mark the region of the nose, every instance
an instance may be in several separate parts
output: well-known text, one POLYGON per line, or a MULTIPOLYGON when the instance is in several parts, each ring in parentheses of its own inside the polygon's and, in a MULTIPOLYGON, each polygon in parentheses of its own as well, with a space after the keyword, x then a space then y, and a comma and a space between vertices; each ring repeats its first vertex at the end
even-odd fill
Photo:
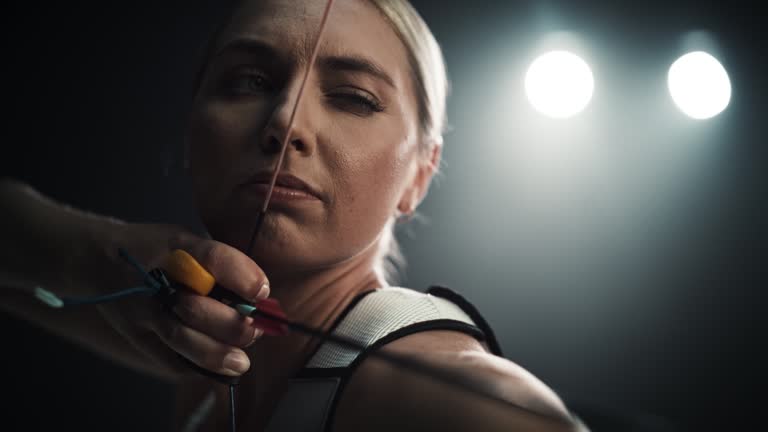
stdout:
MULTIPOLYGON (((262 152, 266 155, 277 155, 281 150, 285 133, 279 134, 275 133, 271 133, 266 135, 260 146, 262 152)), ((291 147, 301 153, 306 153, 304 141, 294 138, 289 140, 288 146, 291 147)))
POLYGON ((302 155, 309 156, 314 153, 316 145, 316 130, 312 127, 309 96, 310 88, 306 88, 297 108, 295 105, 298 92, 298 84, 287 86, 287 90, 278 98, 273 107, 271 115, 264 132, 260 145, 262 152, 266 155, 278 154, 284 141, 288 135, 288 151, 292 150, 302 155), (291 125, 291 116, 295 117, 291 125))

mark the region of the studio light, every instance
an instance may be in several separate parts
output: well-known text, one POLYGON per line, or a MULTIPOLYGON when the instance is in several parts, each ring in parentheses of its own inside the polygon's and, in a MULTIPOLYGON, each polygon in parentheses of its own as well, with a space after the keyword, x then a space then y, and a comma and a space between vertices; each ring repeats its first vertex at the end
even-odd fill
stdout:
POLYGON ((568 118, 582 111, 587 105, 591 99, 594 87, 593 75, 590 68, 585 61, 573 53, 566 51, 552 51, 538 57, 530 66, 527 72, 525 80, 525 88, 529 100, 535 109, 545 115, 555 118, 568 118))
POLYGON ((708 53, 701 51, 695 51, 682 56, 671 65, 668 75, 668 88, 673 101, 682 112, 695 119, 707 119, 713 117, 721 112, 728 106, 731 95, 731 85, 727 72, 718 60, 708 53))

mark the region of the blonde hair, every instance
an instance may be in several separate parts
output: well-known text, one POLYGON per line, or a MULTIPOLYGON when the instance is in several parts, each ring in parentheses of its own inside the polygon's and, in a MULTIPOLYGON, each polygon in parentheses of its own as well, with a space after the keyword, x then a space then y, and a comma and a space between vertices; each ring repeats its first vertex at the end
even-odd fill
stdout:
POLYGON ((419 14, 407 0, 367 0, 379 10, 388 21, 405 47, 412 72, 419 110, 419 123, 427 143, 431 140, 441 141, 446 122, 446 100, 449 90, 449 85, 443 56, 439 45, 428 26, 419 14))
MULTIPOLYGON (((377 8, 388 22, 405 47, 412 74, 417 103, 423 155, 428 155, 433 145, 442 145, 442 137, 446 127, 446 100, 450 89, 444 60, 441 49, 433 34, 420 15, 408 0, 367 0, 377 8)), ((395 283, 405 266, 406 262, 394 233, 396 219, 394 215, 384 227, 380 242, 376 270, 388 283, 395 283)))

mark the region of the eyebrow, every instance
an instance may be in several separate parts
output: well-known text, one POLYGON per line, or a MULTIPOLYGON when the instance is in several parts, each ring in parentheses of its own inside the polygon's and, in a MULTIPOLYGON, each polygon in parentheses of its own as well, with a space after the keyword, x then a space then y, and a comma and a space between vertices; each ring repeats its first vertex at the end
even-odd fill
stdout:
POLYGON ((217 58, 222 56, 231 52, 237 53, 240 52, 252 55, 261 56, 266 56, 276 58, 282 58, 283 56, 274 48, 269 44, 257 39, 245 38, 239 38, 228 43, 214 54, 212 57, 217 58))
POLYGON ((351 55, 343 56, 329 56, 320 58, 319 63, 324 69, 347 71, 367 74, 382 80, 392 87, 396 88, 394 81, 382 68, 372 61, 363 57, 351 55))
MULTIPOLYGON (((323 56, 318 59, 318 63, 321 68, 334 71, 344 71, 368 74, 383 81, 393 88, 396 88, 394 81, 384 70, 383 68, 371 60, 361 56, 350 54, 349 55, 331 56, 323 56)), ((214 59, 231 52, 240 52, 256 56, 270 57, 284 61, 285 56, 272 46, 258 39, 248 38, 238 38, 228 43, 213 55, 214 59)))

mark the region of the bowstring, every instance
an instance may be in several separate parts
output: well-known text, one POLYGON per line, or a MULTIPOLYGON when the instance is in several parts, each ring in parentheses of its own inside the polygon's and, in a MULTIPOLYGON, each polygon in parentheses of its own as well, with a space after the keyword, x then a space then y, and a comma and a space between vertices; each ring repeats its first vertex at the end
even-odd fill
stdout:
MULTIPOLYGON (((257 216, 253 231, 246 250, 246 254, 252 258, 252 253, 255 241, 262 226, 276 182, 284 161, 285 156, 293 131, 294 122, 300 105, 306 84, 314 66, 319 49, 323 33, 325 29, 332 5, 334 0, 328 0, 325 7, 316 39, 313 48, 312 53, 297 94, 281 146, 280 154, 275 166, 263 205, 257 216)), ((234 395, 235 383, 229 383, 230 403, 231 425, 232 432, 236 432, 235 427, 235 404, 234 395)))
MULTIPOLYGON (((252 258, 252 251, 266 215, 270 200, 290 142, 296 117, 308 79, 314 67, 318 53, 323 33, 326 27, 328 17, 334 0, 328 0, 325 7, 317 37, 314 44, 313 51, 297 94, 282 143, 280 153, 261 209, 258 214, 246 251, 248 256, 252 258)), ((380 351, 370 352, 373 357, 378 357, 396 366, 458 387, 467 392, 474 393, 475 397, 483 397, 489 402, 501 403, 508 408, 513 408, 536 417, 561 423, 561 419, 515 404, 496 395, 493 395, 457 378, 448 372, 437 370, 413 358, 380 351)), ((350 340, 345 340, 322 330, 311 329, 299 323, 289 321, 258 310, 259 314, 287 325, 292 329, 317 337, 322 340, 349 346, 356 345, 350 340)), ((234 432, 235 417, 234 384, 230 384, 230 398, 232 426, 234 432)), ((358 344, 357 349, 363 349, 358 344)))
POLYGON ((327 20, 334 0, 328 0, 322 17, 317 37, 314 44, 312 53, 297 94, 295 102, 292 109, 287 128, 281 144, 281 149, 269 186, 263 205, 257 217, 256 221, 246 252, 248 256, 252 256, 252 250, 261 227, 280 171, 281 170, 293 130, 294 123, 307 82, 315 63, 323 33, 326 27, 327 20))

